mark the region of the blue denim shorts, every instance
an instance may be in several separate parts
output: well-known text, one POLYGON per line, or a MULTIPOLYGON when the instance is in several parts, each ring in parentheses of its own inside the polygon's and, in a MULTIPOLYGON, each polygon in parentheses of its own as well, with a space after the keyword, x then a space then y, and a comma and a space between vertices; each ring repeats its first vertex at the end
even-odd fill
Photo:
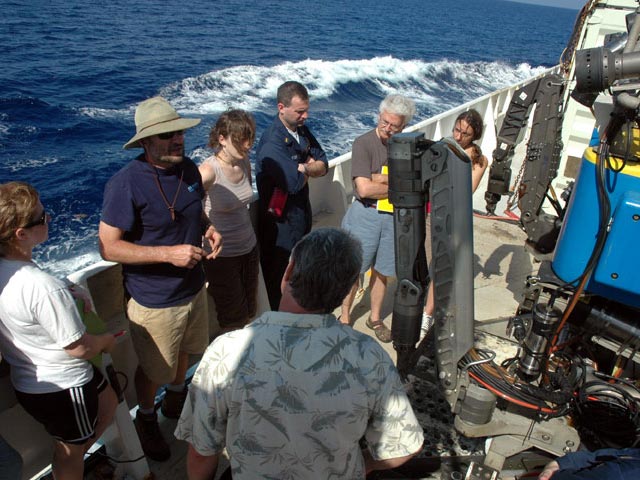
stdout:
POLYGON ((384 276, 395 276, 394 224, 392 213, 378 212, 374 206, 366 206, 356 199, 348 209, 342 221, 342 227, 361 241, 363 252, 363 263, 361 273, 365 272, 371 267, 384 276))

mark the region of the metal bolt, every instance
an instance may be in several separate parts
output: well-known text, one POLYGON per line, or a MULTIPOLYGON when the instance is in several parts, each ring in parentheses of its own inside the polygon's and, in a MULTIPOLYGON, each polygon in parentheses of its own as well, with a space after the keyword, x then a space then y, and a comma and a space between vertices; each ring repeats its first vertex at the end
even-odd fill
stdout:
POLYGON ((618 274, 616 273, 612 273, 611 276, 612 279, 618 279, 618 274))
POLYGON ((636 214, 635 213, 632 217, 634 221, 636 221, 640 220, 640 215, 636 214))
POLYGON ((570 448, 572 448, 576 445, 575 444, 572 440, 567 440, 566 442, 566 446, 570 448))
POLYGON ((543 434, 542 437, 543 440, 545 441, 549 441, 551 437, 547 434, 543 434))

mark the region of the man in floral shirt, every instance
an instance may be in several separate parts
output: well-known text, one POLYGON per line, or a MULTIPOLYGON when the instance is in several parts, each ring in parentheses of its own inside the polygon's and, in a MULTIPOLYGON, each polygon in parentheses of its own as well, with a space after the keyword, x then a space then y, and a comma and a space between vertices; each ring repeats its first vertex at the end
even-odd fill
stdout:
POLYGON ((176 437, 189 443, 187 462, 189 479, 211 479, 215 473, 219 455, 226 446, 234 480, 264 478, 293 479, 364 478, 369 471, 398 467, 421 450, 424 434, 414 414, 392 360, 375 340, 340 323, 331 312, 338 307, 358 276, 362 259, 360 243, 344 230, 327 228, 313 231, 301 240, 294 249, 281 284, 283 296, 279 312, 268 312, 243 329, 218 337, 208 348, 191 383, 189 394, 175 433, 176 437), (367 448, 361 451, 360 439, 366 440, 367 448))

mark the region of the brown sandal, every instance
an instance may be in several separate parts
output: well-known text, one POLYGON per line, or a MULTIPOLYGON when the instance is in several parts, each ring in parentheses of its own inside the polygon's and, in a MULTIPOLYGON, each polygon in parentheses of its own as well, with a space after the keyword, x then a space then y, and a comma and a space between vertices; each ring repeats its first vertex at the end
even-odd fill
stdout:
POLYGON ((378 340, 384 343, 388 343, 392 341, 391 334, 391 330, 384 324, 382 320, 377 321, 373 322, 370 317, 366 321, 366 326, 373 330, 378 340))

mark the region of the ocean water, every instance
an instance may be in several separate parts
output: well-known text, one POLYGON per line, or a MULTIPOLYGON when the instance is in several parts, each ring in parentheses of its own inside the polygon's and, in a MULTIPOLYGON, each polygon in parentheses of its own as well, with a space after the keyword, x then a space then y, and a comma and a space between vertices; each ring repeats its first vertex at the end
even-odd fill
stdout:
POLYGON ((348 151, 354 138, 374 125, 378 104, 386 94, 398 92, 412 97, 418 105, 417 120, 429 117, 501 87, 529 77, 557 63, 573 26, 578 11, 495 0, 408 0, 400 1, 364 0, 309 2, 285 0, 189 0, 114 0, 98 3, 73 0, 4 0, 0 22, 0 42, 3 62, 0 71, 0 181, 21 180, 33 184, 40 192, 44 206, 52 216, 49 241, 37 248, 34 260, 46 270, 61 276, 98 260, 97 232, 104 186, 109 177, 134 156, 121 147, 135 132, 133 116, 137 102, 158 94, 165 96, 182 114, 201 117, 204 121, 186 135, 186 152, 197 161, 210 154, 206 147, 208 132, 219 113, 230 107, 247 109, 255 114, 259 135, 275 114, 275 88, 285 80, 299 80, 308 87, 311 97, 310 126, 331 158, 348 151))

